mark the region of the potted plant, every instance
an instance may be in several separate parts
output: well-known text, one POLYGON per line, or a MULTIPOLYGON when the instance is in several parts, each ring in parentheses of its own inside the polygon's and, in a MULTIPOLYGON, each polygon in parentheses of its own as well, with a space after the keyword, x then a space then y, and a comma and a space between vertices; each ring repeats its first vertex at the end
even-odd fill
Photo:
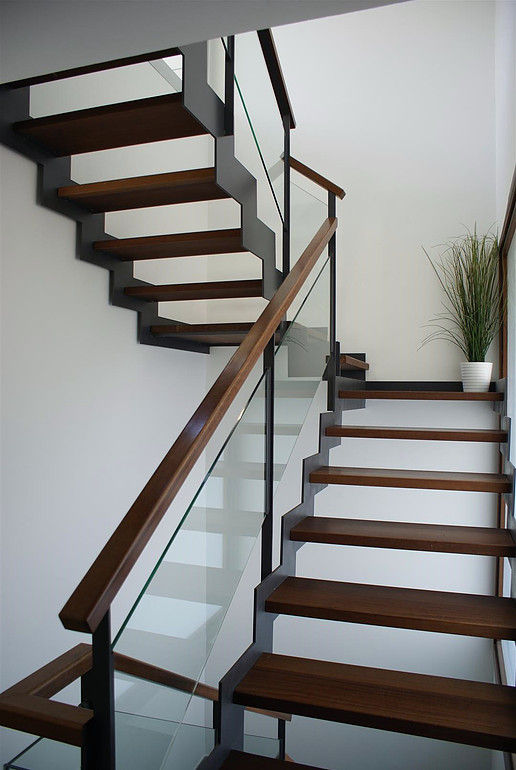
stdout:
POLYGON ((446 243, 438 260, 434 262, 424 249, 426 255, 432 266, 444 293, 444 312, 436 315, 427 326, 435 328, 423 341, 422 345, 435 340, 446 340, 457 346, 467 359, 461 364, 461 375, 464 391, 475 392, 487 392, 490 386, 493 363, 485 361, 486 354, 502 323, 504 303, 499 277, 499 251, 497 237, 490 232, 480 236, 475 230, 446 243))

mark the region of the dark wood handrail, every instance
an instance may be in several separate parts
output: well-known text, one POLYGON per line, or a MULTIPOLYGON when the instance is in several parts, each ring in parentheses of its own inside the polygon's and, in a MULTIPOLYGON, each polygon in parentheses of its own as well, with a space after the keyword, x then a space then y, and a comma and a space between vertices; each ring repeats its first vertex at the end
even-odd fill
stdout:
POLYGON ((264 57, 280 114, 288 117, 290 129, 296 128, 296 125, 292 107, 289 97, 279 58, 271 29, 264 29, 257 32, 264 57))
MULTIPOLYGON (((48 699, 90 671, 92 666, 92 649, 90 644, 81 643, 59 656, 30 675, 0 694, 0 725, 32 733, 78 746, 82 744, 84 729, 93 717, 93 712, 86 708, 48 699)), ((114 652, 114 667, 118 671, 215 702, 219 699, 218 689, 189 678, 119 653, 114 652)), ((246 709, 273 718, 290 721, 292 716, 281 712, 249 708, 246 709)))
POLYGON ((336 229, 337 218, 327 218, 238 348, 185 427, 60 613, 61 622, 67 629, 93 633, 108 610, 114 598, 199 457, 286 313, 336 229))
MULTIPOLYGON (((292 156, 290 156, 289 160, 291 168, 295 170, 321 187, 329 192, 335 194, 338 198, 343 199, 345 195, 345 191, 340 187, 292 156)), ((282 154, 282 160, 284 157, 282 154)))
POLYGON ((79 644, 0 694, 0 725, 78 746, 82 745, 84 730, 93 717, 93 710, 49 699, 69 684, 89 671, 91 667, 91 646, 86 644, 79 644))

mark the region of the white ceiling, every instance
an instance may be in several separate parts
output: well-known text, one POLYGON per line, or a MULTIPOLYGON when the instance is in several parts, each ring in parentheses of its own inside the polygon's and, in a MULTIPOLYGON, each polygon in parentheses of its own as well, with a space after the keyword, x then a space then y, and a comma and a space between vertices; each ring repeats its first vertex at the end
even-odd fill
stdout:
POLYGON ((164 49, 174 46, 235 33, 350 12, 393 3, 401 0, 0 0, 0 83, 164 49))

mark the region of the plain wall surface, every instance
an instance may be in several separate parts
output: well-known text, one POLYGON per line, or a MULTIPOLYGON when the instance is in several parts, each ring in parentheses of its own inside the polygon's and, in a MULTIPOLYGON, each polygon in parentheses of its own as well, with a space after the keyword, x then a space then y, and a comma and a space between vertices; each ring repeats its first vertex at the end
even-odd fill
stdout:
POLYGON ((495 224, 495 3, 487 2, 417 0, 391 7, 278 28, 275 38, 298 123, 291 137, 293 155, 343 187, 348 195, 338 203, 338 337, 346 350, 365 351, 371 363, 370 379, 411 379, 458 380, 461 352, 443 342, 418 349, 427 331, 423 327, 441 308, 441 293, 421 246, 436 257, 436 246, 476 225, 482 231, 495 224))

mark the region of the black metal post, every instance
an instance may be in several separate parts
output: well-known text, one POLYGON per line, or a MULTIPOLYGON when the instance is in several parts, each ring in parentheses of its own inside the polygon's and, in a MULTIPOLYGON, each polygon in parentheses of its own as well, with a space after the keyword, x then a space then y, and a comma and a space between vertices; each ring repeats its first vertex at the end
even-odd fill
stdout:
POLYGON ((85 745, 82 752, 81 763, 81 770, 115 770, 115 732, 114 709, 114 671, 111 644, 110 621, 109 609, 97 629, 92 636, 92 669, 82 678, 81 694, 83 703, 93 710, 94 718, 90 728, 87 732, 85 745))
POLYGON ((279 752, 278 759, 285 761, 286 757, 286 721, 278 718, 278 730, 279 748, 279 752))
POLYGON ((226 136, 233 135, 234 131, 234 67, 235 45, 235 40, 234 36, 228 36, 225 50, 225 91, 224 130, 226 136))
MULTIPOLYGON (((328 250, 330 265, 330 280, 329 315, 330 357, 328 371, 328 411, 334 411, 336 398, 336 378, 340 368, 340 363, 337 359, 339 355, 337 347, 336 334, 336 234, 335 232, 328 244, 328 250)), ((328 191, 328 217, 333 219, 336 215, 336 197, 334 193, 328 191)))
POLYGON ((274 473, 274 354, 275 342, 273 336, 264 349, 263 360, 265 375, 265 496, 264 512, 265 516, 262 528, 261 559, 261 574, 262 580, 272 572, 273 511, 274 473))
POLYGON ((283 208, 283 260, 282 265, 283 275, 284 279, 288 274, 290 270, 290 128, 291 130, 290 117, 287 113, 282 116, 284 131, 284 141, 283 166, 284 174, 283 179, 284 183, 283 208))

